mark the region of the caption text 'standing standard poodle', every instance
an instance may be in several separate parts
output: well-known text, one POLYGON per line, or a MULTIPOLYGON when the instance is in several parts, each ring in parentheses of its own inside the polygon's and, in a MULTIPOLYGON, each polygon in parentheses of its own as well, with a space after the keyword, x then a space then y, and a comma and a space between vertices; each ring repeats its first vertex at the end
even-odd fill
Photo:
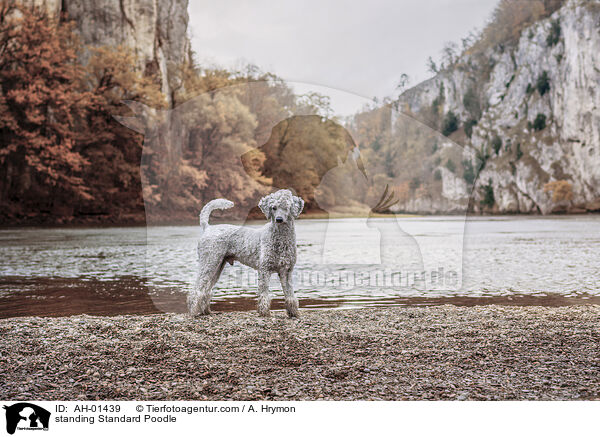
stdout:
POLYGON ((269 221, 266 225, 259 229, 254 229, 226 224, 210 226, 208 223, 211 212, 215 209, 227 209, 233 207, 233 202, 225 199, 212 200, 204 206, 200 214, 200 223, 203 233, 199 239, 197 252, 199 257, 198 274, 195 286, 188 296, 188 309, 192 316, 209 314, 212 291, 227 261, 231 264, 236 260, 258 271, 258 311, 261 316, 269 316, 271 298, 268 286, 272 273, 278 273, 284 293, 286 312, 291 317, 298 317, 298 301, 294 294, 292 283, 292 274, 296 259, 296 239, 294 221, 303 210, 304 202, 300 197, 294 196, 290 190, 280 190, 261 199, 258 205, 269 221))

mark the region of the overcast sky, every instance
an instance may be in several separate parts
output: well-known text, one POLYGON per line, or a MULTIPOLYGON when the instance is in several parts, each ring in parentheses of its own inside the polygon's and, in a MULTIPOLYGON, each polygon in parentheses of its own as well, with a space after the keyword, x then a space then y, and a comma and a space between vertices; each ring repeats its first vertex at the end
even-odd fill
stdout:
POLYGON ((340 114, 346 115, 359 109, 369 98, 393 95, 401 73, 408 74, 413 85, 429 77, 426 66, 427 57, 432 56, 437 60, 446 41, 458 42, 475 27, 482 28, 498 0, 399 0, 395 1, 285 0, 222 1, 190 0, 189 10, 192 45, 201 63, 234 68, 245 62, 252 63, 291 82, 297 92, 317 91, 331 96, 334 109, 340 114))

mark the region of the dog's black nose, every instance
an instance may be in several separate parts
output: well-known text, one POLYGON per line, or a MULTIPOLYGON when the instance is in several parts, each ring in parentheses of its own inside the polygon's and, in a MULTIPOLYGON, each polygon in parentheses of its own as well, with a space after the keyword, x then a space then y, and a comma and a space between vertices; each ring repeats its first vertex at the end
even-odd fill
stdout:
POLYGON ((283 218, 279 217, 277 217, 276 220, 277 223, 281 223, 283 222, 283 218))

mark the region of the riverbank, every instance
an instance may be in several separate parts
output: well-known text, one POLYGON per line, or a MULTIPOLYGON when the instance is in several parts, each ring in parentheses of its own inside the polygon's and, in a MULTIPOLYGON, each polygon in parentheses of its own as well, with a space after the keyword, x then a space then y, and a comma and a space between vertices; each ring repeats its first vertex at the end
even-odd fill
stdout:
MULTIPOLYGON (((148 224, 146 214, 142 213, 112 216, 63 217, 44 216, 0 217, 0 229, 54 228, 59 229, 130 227, 165 226, 197 226, 197 217, 183 216, 179 217, 171 215, 156 219, 148 224)), ((600 216, 600 210, 590 210, 576 209, 571 211, 561 212, 555 212, 547 214, 501 213, 495 214, 487 212, 447 212, 431 213, 419 212, 373 213, 369 215, 358 213, 351 213, 330 215, 326 212, 318 210, 304 211, 298 220, 318 220, 364 218, 370 217, 381 218, 394 217, 398 218, 437 217, 458 217, 463 216, 469 219, 506 217, 537 218, 562 218, 570 216, 600 216)), ((265 218, 259 210, 248 217, 248 222, 252 224, 265 223, 265 218)), ((211 224, 232 223, 232 220, 221 220, 217 217, 211 217, 211 224)))
MULTIPOLYGON (((86 228, 92 227, 97 228, 126 227, 167 226, 195 226, 199 223, 197 216, 183 215, 166 215, 154 218, 152 222, 148 222, 144 211, 131 214, 105 215, 96 215, 72 217, 58 217, 46 215, 35 215, 19 217, 0 217, 0 229, 23 229, 40 227, 45 228, 69 229, 86 228)), ((374 213, 368 214, 362 213, 330 214, 321 210, 309 210, 302 213, 299 220, 316 220, 359 218, 375 217, 380 219, 394 216, 398 218, 406 218, 421 217, 422 215, 406 213, 374 213)), ((247 219, 249 223, 267 222, 262 212, 257 208, 252 210, 247 219)), ((238 222, 235 220, 225 220, 217 217, 211 217, 211 223, 216 224, 238 222)), ((446 215, 452 216, 457 214, 447 213, 431 214, 431 216, 446 215)))
POLYGON ((0 398, 8 400, 148 399, 255 400, 377 400, 429 399, 433 400, 600 399, 600 305, 587 305, 564 307, 475 306, 463 307, 445 305, 430 307, 398 307, 321 311, 302 310, 300 320, 289 320, 279 310, 269 319, 258 318, 254 312, 220 313, 194 320, 181 314, 99 317, 85 315, 53 318, 26 317, 0 320, 0 367, 4 376, 0 389, 0 398))

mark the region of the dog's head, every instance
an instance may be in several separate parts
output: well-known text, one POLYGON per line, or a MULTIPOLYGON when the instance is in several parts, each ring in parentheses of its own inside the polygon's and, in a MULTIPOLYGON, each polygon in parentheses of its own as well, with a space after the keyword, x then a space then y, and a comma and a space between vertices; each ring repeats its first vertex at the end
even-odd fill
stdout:
POLYGON ((258 206, 268 219, 276 223, 286 223, 298 217, 302 211, 304 206, 304 202, 302 198, 293 195, 291 191, 286 189, 283 189, 262 198, 260 201, 258 206))

